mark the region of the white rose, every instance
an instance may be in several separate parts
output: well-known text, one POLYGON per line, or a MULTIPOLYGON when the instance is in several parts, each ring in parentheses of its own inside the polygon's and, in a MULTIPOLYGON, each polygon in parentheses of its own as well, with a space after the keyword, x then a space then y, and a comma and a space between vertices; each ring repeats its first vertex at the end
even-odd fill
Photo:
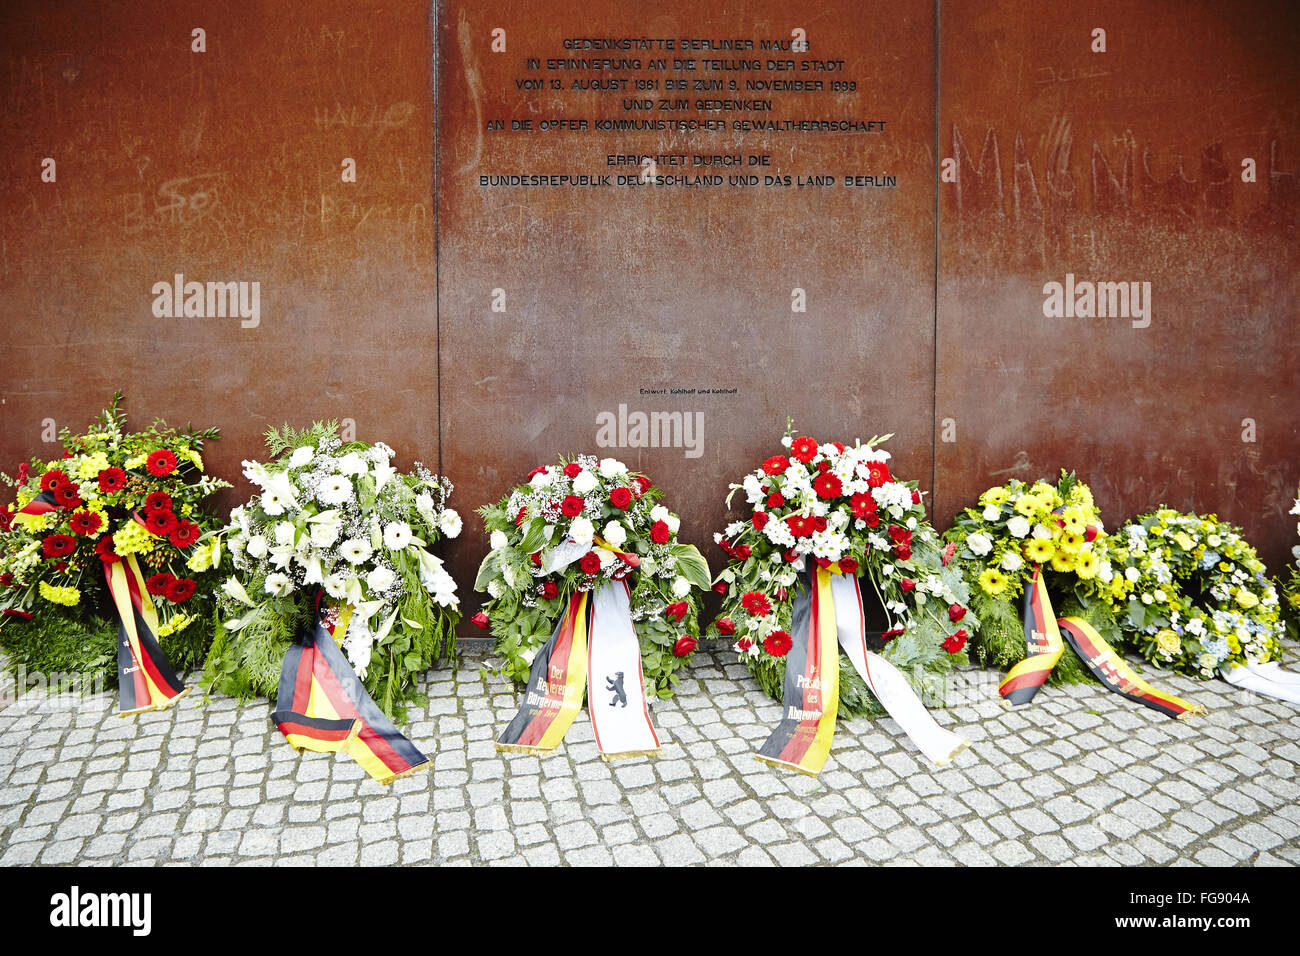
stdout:
POLYGON ((495 551, 503 549, 508 546, 508 536, 502 530, 496 530, 491 533, 490 538, 490 544, 491 550, 495 551))
POLYGON ((601 548, 596 551, 602 569, 610 567, 616 559, 615 555, 606 548, 601 548))
POLYGON ((322 548, 331 547, 338 539, 340 533, 337 525, 326 523, 313 523, 311 529, 311 541, 313 545, 322 548))
POLYGON ((602 536, 612 547, 619 548, 623 546, 627 539, 627 532, 622 523, 616 520, 610 520, 603 530, 602 536))
POLYGON ((365 459, 355 452, 349 452, 337 460, 336 467, 341 474, 359 476, 368 473, 369 468, 365 459))
POLYGON ((261 559, 267 554, 268 548, 268 543, 266 539, 263 535, 251 535, 247 540, 246 549, 249 556, 255 559, 261 559))
POLYGON ((387 591, 394 583, 395 575, 392 570, 384 566, 377 566, 366 575, 365 582, 371 593, 378 593, 387 591))
POLYGON ((993 544, 991 539, 986 535, 980 532, 976 532, 968 536, 966 540, 966 544, 969 550, 976 556, 982 557, 991 551, 993 544))
POLYGON ((549 469, 535 474, 530 480, 530 486, 534 488, 542 488, 550 486, 553 481, 553 477, 549 469))
POLYGON ((294 545, 295 531, 295 527, 293 523, 289 521, 281 521, 276 523, 274 530, 274 538, 277 545, 285 547, 294 545))
POLYGON ((1035 539, 1048 540, 1052 538, 1052 532, 1050 527, 1040 523, 1035 525, 1032 532, 1035 539))
POLYGON ((598 465, 601 475, 607 478, 614 478, 627 473, 627 468, 622 462, 612 458, 603 458, 598 465))
POLYGON ((588 543, 593 540, 595 533, 595 529, 593 524, 589 519, 580 516, 574 519, 571 523, 569 531, 569 535, 575 542, 582 543, 588 543))
POLYGON ((1028 520, 1020 515, 1014 515, 1007 523, 1008 530, 1015 538, 1023 538, 1030 533, 1030 526, 1028 520))
POLYGON ((1140 573, 1137 568, 1130 566, 1126 568, 1124 574, 1126 579, 1131 583, 1136 583, 1140 576, 1140 573))
POLYGON ((679 575, 674 580, 672 586, 672 591, 673 595, 679 598, 685 597, 690 591, 690 582, 683 576, 679 575))
POLYGON ((1144 605, 1149 605, 1153 603, 1153 596, 1149 593, 1143 593, 1141 596, 1141 600, 1144 605))
POLYGON ((985 521, 994 521, 1000 516, 1000 509, 998 506, 990 504, 984 508, 982 515, 985 521))
POLYGON ((304 446, 295 450, 290 457, 289 464, 289 468, 300 468, 310 463, 314 456, 315 450, 313 446, 304 446))
POLYGON ((599 483, 597 477, 589 471, 583 470, 573 481, 572 486, 575 494, 584 496, 597 488, 599 483))

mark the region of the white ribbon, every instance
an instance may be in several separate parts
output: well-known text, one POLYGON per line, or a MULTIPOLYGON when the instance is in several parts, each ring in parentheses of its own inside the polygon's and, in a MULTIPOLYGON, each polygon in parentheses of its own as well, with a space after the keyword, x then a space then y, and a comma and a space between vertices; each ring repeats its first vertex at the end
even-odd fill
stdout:
POLYGON ((969 740, 954 732, 941 727, 930 714, 900 671, 885 659, 867 649, 861 594, 857 579, 852 575, 831 575, 831 588, 834 602, 839 643, 861 677, 886 710, 923 754, 939 766, 945 764, 970 744, 969 740))
POLYGON ((1235 686, 1266 696, 1300 704, 1300 673, 1283 670, 1278 661, 1261 664, 1246 664, 1231 668, 1221 668, 1220 673, 1224 680, 1235 686))
POLYGON ((630 614, 629 590, 624 582, 608 582, 600 585, 592 594, 588 640, 588 707, 599 751, 604 759, 660 753, 660 743, 648 713, 639 642, 630 614))

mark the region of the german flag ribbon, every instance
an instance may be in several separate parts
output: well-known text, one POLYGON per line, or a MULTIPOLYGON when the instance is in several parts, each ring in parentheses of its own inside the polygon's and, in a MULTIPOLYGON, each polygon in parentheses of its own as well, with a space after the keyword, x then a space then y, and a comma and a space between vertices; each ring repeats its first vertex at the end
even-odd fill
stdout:
MULTIPOLYGON (((103 566, 107 585, 118 621, 117 662, 119 685, 119 716, 168 708, 189 691, 172 669, 157 636, 160 625, 156 608, 147 591, 144 576, 133 553, 103 566)), ((24 518, 37 518, 59 508, 51 492, 42 492, 16 513, 15 522, 20 524, 24 518)), ((132 519, 142 523, 137 514, 132 519)))
POLYGON ((356 760, 373 779, 383 784, 430 766, 429 758, 401 733, 374 702, 344 656, 334 635, 345 630, 349 612, 341 608, 336 618, 322 603, 318 591, 314 603, 314 619, 287 651, 283 662, 272 720, 296 750, 344 753, 356 760))
POLYGON ((812 775, 819 773, 828 755, 834 730, 839 694, 839 652, 843 651, 876 698, 922 752, 937 764, 945 764, 970 743, 964 737, 939 726, 900 671, 881 656, 868 650, 860 583, 854 574, 842 574, 836 564, 813 571, 797 591, 792 612, 792 645, 787 657, 782 720, 755 756, 762 761, 812 775))
POLYGON ((533 660, 521 707, 495 744, 498 751, 542 754, 552 752, 564 738, 582 706, 585 692, 598 750, 604 760, 661 753, 660 742, 649 716, 638 638, 630 615, 630 593, 626 582, 605 582, 594 591, 573 593, 565 613, 533 660))
POLYGON ((1023 615, 1027 657, 1012 667, 998 691, 1014 706, 1031 701, 1059 661, 1067 641, 1090 670, 1108 690, 1162 713, 1180 719, 1203 712, 1204 708, 1159 690, 1140 677, 1120 654, 1115 651, 1087 621, 1077 617, 1056 619, 1040 566, 1034 565, 1029 587, 1025 590, 1023 615))

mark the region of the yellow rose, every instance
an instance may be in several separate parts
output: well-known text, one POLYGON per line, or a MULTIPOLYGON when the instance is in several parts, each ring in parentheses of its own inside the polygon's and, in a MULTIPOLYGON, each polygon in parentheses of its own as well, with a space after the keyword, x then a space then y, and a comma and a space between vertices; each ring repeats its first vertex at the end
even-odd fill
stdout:
POLYGON ((1172 656, 1178 653, 1181 649, 1181 642, 1178 635, 1171 629, 1166 628, 1158 631, 1154 636, 1157 647, 1162 653, 1168 656, 1172 656))
POLYGON ((1244 588, 1240 588, 1236 595, 1236 603, 1245 610, 1256 606, 1259 602, 1258 597, 1252 592, 1244 588))

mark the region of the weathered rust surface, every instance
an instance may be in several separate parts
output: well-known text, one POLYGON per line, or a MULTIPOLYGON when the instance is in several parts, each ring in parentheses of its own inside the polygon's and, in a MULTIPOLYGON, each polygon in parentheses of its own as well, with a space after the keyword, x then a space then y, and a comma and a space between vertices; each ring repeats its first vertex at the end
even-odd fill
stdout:
MULTIPOLYGON (((726 523, 726 486, 777 450, 789 415, 800 429, 828 442, 893 432, 897 471, 930 485, 933 283, 933 7, 928 3, 895 4, 889 17, 865 18, 854 3, 795 10, 784 2, 743 2, 722 7, 680 2, 641 8, 611 1, 586 4, 518 3, 507 11, 451 1, 440 12, 439 194, 444 466, 465 502, 498 498, 537 464, 582 451, 614 455, 650 474, 683 517, 683 536, 705 548, 716 568, 723 559, 710 537, 726 523), (883 135, 814 134, 485 132, 489 120, 622 116, 619 94, 517 91, 526 57, 562 56, 565 37, 788 38, 793 27, 806 28, 813 56, 841 59, 860 92, 830 99, 799 93, 776 97, 775 118, 844 115, 887 121, 883 135), (479 175, 511 173, 608 173, 606 153, 770 153, 777 173, 896 174, 898 189, 587 189, 479 187, 479 175), (627 410, 700 412, 704 425, 702 455, 688 459, 682 448, 596 448, 597 415, 627 410), (642 395, 641 389, 735 388, 735 395, 642 395), (796 286, 808 292, 807 314, 791 313, 791 292, 796 286), (507 53, 490 53, 490 30, 506 30, 507 53), (490 309, 495 289, 505 290, 506 313, 490 309)), ((475 520, 453 550, 464 581, 488 546, 475 520)))
POLYGON ((9 3, 0 12, 0 282, 6 330, 1 348, 0 467, 11 472, 18 459, 40 449, 43 419, 80 430, 118 387, 135 424, 145 426, 151 416, 223 428, 208 457, 212 470, 240 485, 223 500, 227 506, 250 493, 238 463, 265 450, 260 435, 268 426, 324 418, 354 419, 358 438, 390 442, 405 464, 422 455, 435 462, 437 438, 430 17, 424 2, 286 4, 245 0, 220 4, 148 0, 133 4, 9 3), (192 280, 260 281, 260 325, 244 329, 239 318, 154 318, 151 288, 179 272, 192 280), (39 181, 43 157, 56 159, 57 182, 39 181), (357 183, 340 181, 344 157, 357 160, 357 183), (191 52, 192 29, 206 29, 207 53, 191 52))
POLYGON ((1139 4, 1111 2, 1048 9, 1034 2, 944 2, 941 25, 941 155, 959 159, 960 182, 941 186, 937 417, 953 419, 957 441, 935 445, 940 523, 992 483, 1074 469, 1091 484, 1109 526, 1161 504, 1213 513, 1241 524, 1274 568, 1289 559, 1296 523, 1286 516, 1300 477, 1300 436, 1295 409, 1300 376, 1297 312, 1296 172, 1300 169, 1296 8, 1288 3, 1139 4), (1136 329, 1128 318, 1044 318, 1044 283, 1064 280, 1068 272, 1080 280, 1150 282, 1151 325, 1136 329), (1106 30, 1107 52, 1090 52, 1094 28, 1106 30), (1244 158, 1257 161, 1257 183, 1242 182, 1244 158))

